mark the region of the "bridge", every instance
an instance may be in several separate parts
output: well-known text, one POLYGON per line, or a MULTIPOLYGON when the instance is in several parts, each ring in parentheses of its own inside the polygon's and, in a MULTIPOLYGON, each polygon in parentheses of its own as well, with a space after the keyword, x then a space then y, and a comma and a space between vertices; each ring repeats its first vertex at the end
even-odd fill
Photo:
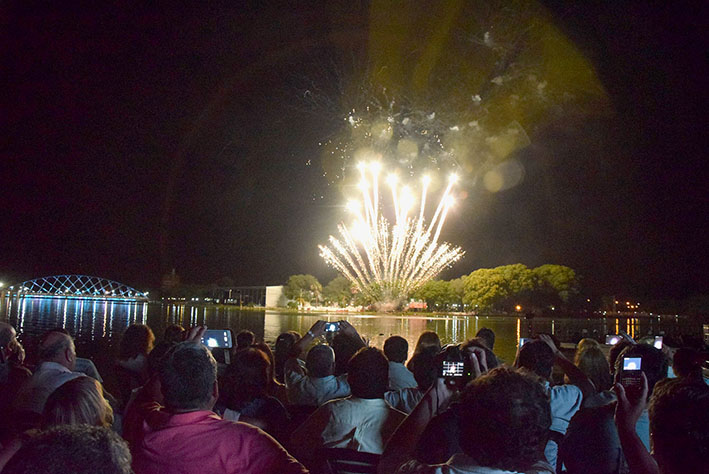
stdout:
POLYGON ((104 278, 94 276, 70 274, 72 275, 60 275, 48 276, 22 282, 9 288, 12 292, 21 297, 47 297, 82 298, 92 299, 144 301, 148 301, 148 293, 139 291, 125 284, 104 278))

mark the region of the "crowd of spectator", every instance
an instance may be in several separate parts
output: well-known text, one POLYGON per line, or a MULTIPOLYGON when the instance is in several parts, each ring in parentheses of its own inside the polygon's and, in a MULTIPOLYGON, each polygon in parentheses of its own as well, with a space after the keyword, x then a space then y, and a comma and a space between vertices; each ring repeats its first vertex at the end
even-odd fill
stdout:
POLYGON ((707 472, 709 453, 709 389, 701 367, 708 355, 700 348, 657 348, 625 338, 611 348, 591 339, 582 339, 568 358, 553 335, 540 334, 519 347, 514 361, 503 362, 495 353, 495 332, 483 327, 473 339, 443 346, 436 332, 424 331, 410 352, 407 340, 395 334, 387 338, 381 348, 371 346, 350 323, 318 321, 303 335, 290 331, 277 336, 273 348, 247 330, 236 333, 234 347, 221 355, 201 343, 205 327, 168 326, 159 341, 147 325, 133 324, 124 331, 110 375, 110 393, 92 362, 78 357, 72 336, 63 329, 51 329, 40 338, 34 367, 26 366, 24 349, 12 325, 0 323, 0 473, 284 473, 334 473, 326 460, 340 452, 359 453, 378 473, 657 473, 670 474, 707 472), (623 360, 642 360, 635 382, 627 382, 623 360))

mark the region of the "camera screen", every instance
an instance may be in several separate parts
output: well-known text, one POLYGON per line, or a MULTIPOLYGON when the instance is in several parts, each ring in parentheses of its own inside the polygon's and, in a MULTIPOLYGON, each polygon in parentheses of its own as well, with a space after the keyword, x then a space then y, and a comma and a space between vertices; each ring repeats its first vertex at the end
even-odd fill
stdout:
POLYGON ((338 330, 339 328, 339 323, 335 322, 331 323, 327 323, 326 328, 325 330, 329 332, 334 332, 338 330))
POLYGON ((233 344, 230 330, 226 329, 227 330, 207 330, 204 334, 202 338, 202 344, 210 348, 231 348, 233 344))
POLYGON ((641 370, 641 357, 623 357, 623 370, 628 371, 641 370))
POLYGON ((442 377, 460 377, 464 376, 464 362, 460 361, 443 361, 442 365, 442 369, 441 373, 442 377))
POLYGON ((606 342, 604 342, 608 345, 614 345, 618 343, 621 339, 621 336, 617 335, 607 335, 606 338, 606 342))
POLYGON ((662 349, 663 345, 663 336, 656 336, 654 342, 654 347, 657 349, 662 349))

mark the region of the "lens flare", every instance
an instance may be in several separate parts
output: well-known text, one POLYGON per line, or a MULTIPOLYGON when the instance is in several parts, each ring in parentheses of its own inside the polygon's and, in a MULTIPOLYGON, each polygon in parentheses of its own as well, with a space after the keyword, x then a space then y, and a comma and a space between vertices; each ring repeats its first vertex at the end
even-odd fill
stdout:
POLYGON ((354 223, 348 227, 345 223, 338 224, 339 238, 330 235, 329 245, 319 245, 321 257, 350 281, 359 292, 369 301, 397 306, 425 283, 433 278, 445 268, 460 259, 465 254, 461 248, 438 240, 449 210, 455 201, 451 193, 458 176, 451 176, 430 222, 426 224, 424 214, 426 199, 431 178, 427 175, 423 179, 419 208, 416 213, 416 197, 409 186, 398 187, 395 175, 391 174, 386 181, 390 188, 394 210, 394 225, 390 223, 380 212, 379 197, 379 179, 380 165, 361 163, 359 167, 361 175, 361 201, 351 200, 346 207, 354 214, 354 223))

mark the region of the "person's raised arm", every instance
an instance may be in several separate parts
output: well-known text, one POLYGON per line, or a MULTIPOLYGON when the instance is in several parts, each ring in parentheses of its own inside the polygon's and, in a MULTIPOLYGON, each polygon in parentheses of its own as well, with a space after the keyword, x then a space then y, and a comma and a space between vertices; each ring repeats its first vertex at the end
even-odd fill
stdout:
POLYGON ((659 467, 637 434, 636 424, 645 408, 648 391, 647 377, 641 371, 642 391, 629 399, 623 386, 619 383, 615 383, 614 390, 618 398, 615 414, 615 422, 625 458, 632 474, 638 473, 649 474, 659 474, 659 467))
POLYGON ((400 465, 412 459, 414 449, 417 444, 422 433, 432 418, 447 407, 453 396, 454 392, 445 382, 445 378, 438 378, 425 394, 421 400, 399 426, 389 440, 383 453, 378 466, 378 473, 383 474, 389 474, 395 472, 400 465))
POLYGON ((299 375, 297 376, 304 376, 305 374, 297 359, 313 342, 317 338, 323 335, 325 331, 326 321, 318 320, 292 347, 284 366, 286 373, 294 373, 299 375))
POLYGON ((289 355, 290 358, 296 358, 306 351, 306 350, 315 339, 323 335, 325 331, 326 321, 318 320, 293 346, 289 355))
POLYGON ((359 334, 355 328, 346 320, 342 320, 339 322, 340 326, 340 331, 344 334, 351 338, 359 347, 359 348, 364 347, 367 345, 364 340, 359 334))
POLYGON ((568 377, 572 384, 577 386, 581 391, 584 399, 594 394, 596 390, 594 385, 587 375, 572 362, 567 359, 556 346, 550 336, 544 334, 539 335, 539 339, 546 343, 551 348, 554 353, 555 358, 555 362, 562 370, 564 374, 568 377))
MULTIPOLYGON (((395 472, 399 466, 413 458, 413 453, 424 430, 433 417, 446 408, 452 399, 455 392, 446 382, 445 378, 439 377, 425 394, 423 398, 399 426, 389 440, 383 454, 377 469, 380 474, 387 474, 395 472)), ((482 349, 475 347, 469 347, 466 352, 470 358, 474 379, 487 371, 484 353, 482 349)))

